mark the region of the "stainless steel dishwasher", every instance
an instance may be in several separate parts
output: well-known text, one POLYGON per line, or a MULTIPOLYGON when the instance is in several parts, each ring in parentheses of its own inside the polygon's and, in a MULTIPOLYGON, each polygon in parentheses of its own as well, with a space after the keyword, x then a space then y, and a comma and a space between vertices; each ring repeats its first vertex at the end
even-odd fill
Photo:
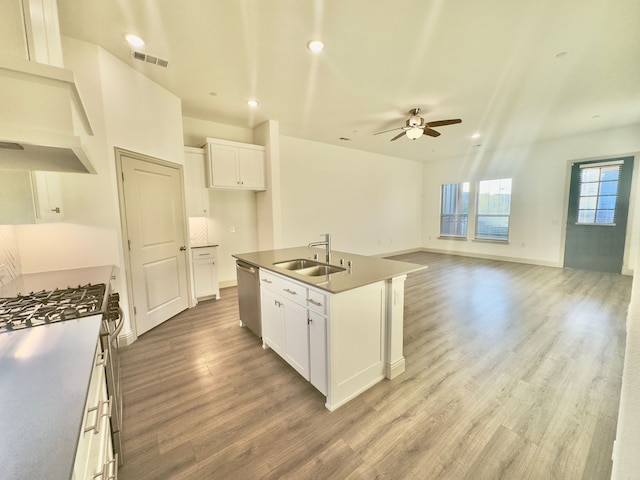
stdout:
POLYGON ((236 263, 240 325, 247 327, 260 337, 261 336, 260 290, 259 285, 259 269, 253 265, 237 260, 236 263))

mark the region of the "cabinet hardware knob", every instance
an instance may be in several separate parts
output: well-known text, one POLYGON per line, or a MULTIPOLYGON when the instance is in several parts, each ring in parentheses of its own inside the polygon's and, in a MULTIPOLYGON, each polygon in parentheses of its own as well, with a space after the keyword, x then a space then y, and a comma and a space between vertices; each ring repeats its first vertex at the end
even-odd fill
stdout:
POLYGON ((291 290, 287 288, 284 288, 286 289, 282 289, 286 292, 293 295, 297 295, 297 293, 296 292, 291 290))
POLYGON ((184 246, 180 246, 179 250, 182 251, 186 251, 186 247, 184 246))
POLYGON ((61 211, 59 207, 56 207, 52 209, 51 208, 51 212, 53 212, 59 214, 61 211))

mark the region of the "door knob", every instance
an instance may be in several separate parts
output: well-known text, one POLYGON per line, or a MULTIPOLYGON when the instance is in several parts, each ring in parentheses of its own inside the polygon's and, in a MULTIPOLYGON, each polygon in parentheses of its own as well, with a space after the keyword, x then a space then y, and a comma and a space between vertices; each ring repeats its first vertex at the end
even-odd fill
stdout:
POLYGON ((178 249, 181 251, 186 251, 186 247, 184 246, 182 246, 178 249))

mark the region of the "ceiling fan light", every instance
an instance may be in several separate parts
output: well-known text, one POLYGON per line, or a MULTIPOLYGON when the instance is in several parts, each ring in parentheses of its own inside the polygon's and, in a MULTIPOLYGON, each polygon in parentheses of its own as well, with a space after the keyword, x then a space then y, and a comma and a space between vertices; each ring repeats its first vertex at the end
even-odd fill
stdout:
POLYGON ((406 136, 411 139, 415 140, 421 137, 424 133, 422 129, 417 127, 415 127, 410 129, 406 132, 406 136))

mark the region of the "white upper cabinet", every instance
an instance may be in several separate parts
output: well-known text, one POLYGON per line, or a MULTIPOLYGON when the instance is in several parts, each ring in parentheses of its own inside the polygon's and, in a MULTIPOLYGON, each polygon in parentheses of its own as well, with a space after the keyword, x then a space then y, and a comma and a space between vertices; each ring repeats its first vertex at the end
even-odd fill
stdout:
POLYGON ((57 6, 56 0, 0 0, 0 50, 0 55, 8 55, 22 58, 40 63, 63 67, 63 62, 57 6))
POLYGON ((22 0, 0 0, 0 11, 2 11, 0 26, 0 55, 6 55, 17 56, 28 60, 28 51, 22 0))
POLYGON ((36 209, 36 223, 58 222, 64 220, 64 212, 62 202, 62 196, 60 182, 60 174, 55 172, 36 171, 31 173, 33 185, 33 191, 36 209))
POLYGON ((242 143, 208 138, 206 146, 207 151, 206 174, 208 186, 212 188, 258 190, 265 190, 265 150, 263 146, 242 143))
POLYGON ((0 174, 0 203, 2 207, 0 211, 0 224, 16 224, 45 223, 63 221, 64 215, 60 182, 60 174, 55 172, 33 172, 14 170, 2 170, 0 174))
POLYGON ((207 216, 209 211, 209 197, 205 179, 205 168, 206 158, 205 149, 199 148, 185 147, 184 155, 185 199, 186 212, 188 217, 198 217, 207 216))

